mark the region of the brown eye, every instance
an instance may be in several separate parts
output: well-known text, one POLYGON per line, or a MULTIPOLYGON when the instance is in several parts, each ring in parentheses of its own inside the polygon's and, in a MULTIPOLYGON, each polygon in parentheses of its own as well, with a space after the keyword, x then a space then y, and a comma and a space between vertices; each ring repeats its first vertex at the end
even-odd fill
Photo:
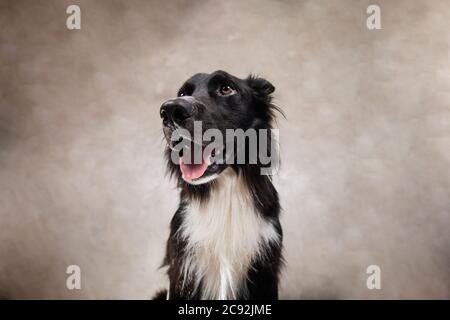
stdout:
POLYGON ((177 95, 180 97, 182 97, 186 95, 185 92, 181 92, 177 95))
POLYGON ((219 91, 220 95, 225 96, 231 95, 231 94, 235 93, 235 91, 231 86, 227 85, 222 85, 219 89, 219 91))

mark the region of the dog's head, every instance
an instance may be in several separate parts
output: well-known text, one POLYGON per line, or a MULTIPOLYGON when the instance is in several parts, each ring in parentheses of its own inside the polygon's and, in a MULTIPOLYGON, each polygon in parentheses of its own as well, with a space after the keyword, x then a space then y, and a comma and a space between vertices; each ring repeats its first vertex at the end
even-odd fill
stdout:
MULTIPOLYGON (((217 71, 210 74, 200 73, 193 76, 182 85, 178 92, 177 97, 170 99, 163 103, 160 109, 160 114, 163 124, 163 131, 168 144, 167 153, 170 171, 188 183, 196 185, 210 182, 220 175, 222 171, 232 163, 239 149, 239 143, 232 148, 229 147, 230 139, 236 140, 236 136, 226 138, 230 130, 241 129, 245 131, 249 130, 270 129, 276 108, 271 102, 271 95, 275 89, 271 83, 264 79, 252 76, 242 80, 223 71, 217 71)), ((248 153, 248 148, 243 149, 248 153)))

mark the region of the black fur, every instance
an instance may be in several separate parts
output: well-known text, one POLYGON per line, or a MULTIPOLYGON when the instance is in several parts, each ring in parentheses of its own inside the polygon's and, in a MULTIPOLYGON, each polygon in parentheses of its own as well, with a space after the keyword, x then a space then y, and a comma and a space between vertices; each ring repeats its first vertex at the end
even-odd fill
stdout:
MULTIPOLYGON (((245 79, 240 79, 220 70, 210 74, 197 74, 186 81, 179 91, 179 95, 193 97, 191 101, 192 105, 187 107, 190 113, 188 118, 183 120, 183 127, 192 131, 192 120, 202 120, 205 127, 202 129, 216 128, 224 132, 226 128, 235 129, 240 128, 244 130, 251 128, 258 129, 270 129, 275 116, 274 112, 280 110, 271 103, 274 86, 266 80, 252 75, 245 79), (233 96, 227 97, 220 96, 216 91, 224 85, 229 85, 237 92, 233 96)), ((201 295, 202 285, 195 292, 192 284, 195 279, 182 279, 181 267, 187 242, 176 234, 183 222, 183 214, 186 204, 193 200, 208 201, 209 194, 213 189, 218 187, 215 181, 199 185, 193 185, 186 182, 182 179, 180 168, 169 159, 171 151, 168 147, 166 151, 167 167, 170 175, 177 180, 178 186, 181 190, 179 207, 172 219, 170 227, 170 235, 167 242, 166 253, 163 265, 168 267, 168 274, 170 282, 170 299, 199 299, 201 295), (180 286, 184 280, 184 288, 180 286)), ((229 166, 242 177, 253 199, 255 209, 264 219, 271 220, 282 240, 282 231, 279 221, 280 206, 277 192, 272 183, 271 177, 260 173, 262 165, 259 161, 255 164, 220 164, 213 168, 213 173, 209 172, 209 167, 205 174, 219 173, 229 166)), ((246 286, 247 290, 238 293, 238 299, 277 299, 279 275, 282 263, 282 246, 280 240, 279 244, 273 244, 264 248, 265 252, 260 258, 256 258, 249 269, 246 286)), ((164 119, 164 132, 167 138, 174 128, 170 121, 164 119)), ((268 144, 273 143, 269 139, 268 144)))

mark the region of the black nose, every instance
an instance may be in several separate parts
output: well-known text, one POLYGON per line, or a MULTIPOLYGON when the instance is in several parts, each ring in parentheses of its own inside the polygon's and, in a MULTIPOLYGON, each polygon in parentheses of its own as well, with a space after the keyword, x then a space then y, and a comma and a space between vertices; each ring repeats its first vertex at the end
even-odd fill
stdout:
POLYGON ((170 122, 174 122, 178 124, 182 124, 186 119, 190 118, 193 114, 193 104, 183 99, 173 99, 167 101, 163 103, 160 109, 160 115, 163 120, 163 123, 166 124, 170 122))

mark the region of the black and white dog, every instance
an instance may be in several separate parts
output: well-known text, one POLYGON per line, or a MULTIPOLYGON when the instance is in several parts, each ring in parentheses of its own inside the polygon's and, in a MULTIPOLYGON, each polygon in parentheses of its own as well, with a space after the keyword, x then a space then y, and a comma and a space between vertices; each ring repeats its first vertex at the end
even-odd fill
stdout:
MULTIPOLYGON (((169 172, 176 179, 181 190, 179 207, 172 219, 164 264, 168 267, 169 289, 158 294, 155 298, 180 299, 278 299, 279 274, 282 263, 282 231, 279 220, 280 206, 277 192, 272 183, 270 175, 260 173, 264 166, 258 157, 252 164, 249 160, 251 156, 247 138, 242 148, 242 143, 236 143, 235 136, 231 149, 227 141, 223 141, 218 148, 207 151, 205 138, 192 138, 195 123, 202 123, 202 133, 209 129, 214 129, 226 136, 225 131, 232 129, 270 131, 277 107, 271 103, 274 86, 265 79, 251 76, 245 79, 240 79, 223 71, 217 71, 210 74, 199 73, 193 76, 183 84, 176 97, 163 103, 160 110, 164 134, 168 143, 166 155, 169 172), (187 151, 197 146, 202 152, 199 162, 191 162, 192 155, 187 156, 187 151), (245 153, 245 163, 233 161, 240 150, 245 153), (188 144, 178 151, 175 144, 182 139, 188 139, 188 144), (184 134, 173 135, 179 129, 191 134, 190 139, 184 134), (179 154, 178 162, 172 157, 176 150, 179 154), (224 161, 213 160, 223 155, 224 161)), ((263 146, 273 150, 274 139, 268 138, 263 146)), ((257 136, 257 153, 261 148, 261 138, 257 136)))

